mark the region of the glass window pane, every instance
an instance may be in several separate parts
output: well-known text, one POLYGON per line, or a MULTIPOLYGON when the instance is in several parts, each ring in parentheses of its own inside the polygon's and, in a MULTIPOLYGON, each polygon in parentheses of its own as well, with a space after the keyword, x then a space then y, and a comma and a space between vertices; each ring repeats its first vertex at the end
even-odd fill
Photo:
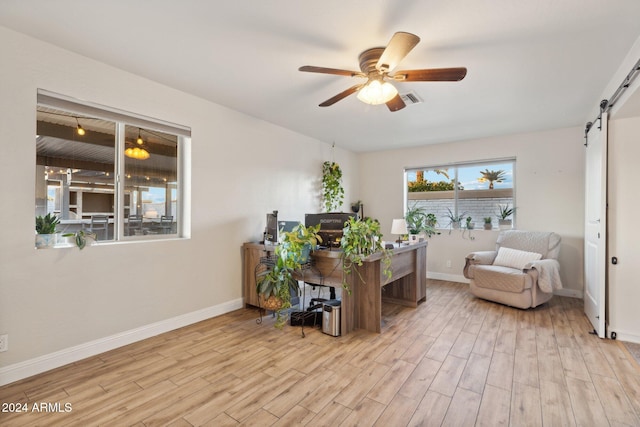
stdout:
POLYGON ((177 175, 178 169, 178 136, 154 130, 125 125, 125 155, 124 159, 125 173, 125 214, 125 236, 137 236, 161 234, 176 234, 178 229, 177 175))
POLYGON ((483 228, 486 218, 490 228, 499 226, 499 213, 501 208, 514 206, 514 160, 487 163, 469 164, 408 170, 406 174, 407 184, 407 209, 421 209, 426 214, 433 214, 437 219, 437 226, 441 228, 451 228, 464 227, 483 228), (453 220, 460 220, 459 224, 453 220))
POLYGON ((71 233, 81 229, 96 232, 98 240, 114 240, 114 214, 115 210, 114 193, 115 123, 108 121, 42 106, 37 107, 36 167, 36 216, 51 213, 56 215, 60 220, 57 230, 62 233, 71 233))

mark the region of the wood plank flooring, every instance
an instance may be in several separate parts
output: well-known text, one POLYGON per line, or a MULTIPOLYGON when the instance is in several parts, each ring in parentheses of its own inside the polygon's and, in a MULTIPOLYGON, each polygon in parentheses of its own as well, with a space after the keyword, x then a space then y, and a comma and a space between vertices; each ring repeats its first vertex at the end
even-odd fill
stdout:
POLYGON ((344 337, 331 337, 306 326, 306 337, 302 339, 300 327, 272 328, 274 318, 266 317, 262 325, 256 323, 257 311, 243 309, 90 358, 1 388, 0 403, 27 405, 27 413, 0 413, 1 426, 279 426, 292 425, 325 426, 640 426, 640 368, 620 343, 595 337, 582 311, 582 300, 556 297, 538 309, 524 311, 476 299, 467 293, 467 284, 428 280, 427 302, 414 309, 385 304, 382 335, 359 331, 344 337))

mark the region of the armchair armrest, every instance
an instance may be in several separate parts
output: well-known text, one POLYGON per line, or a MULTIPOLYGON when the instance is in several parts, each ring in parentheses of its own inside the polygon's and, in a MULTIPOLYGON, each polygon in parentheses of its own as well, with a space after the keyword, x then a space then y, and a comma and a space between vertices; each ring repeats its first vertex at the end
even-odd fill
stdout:
POLYGON ((465 278, 469 279, 473 278, 469 270, 471 266, 480 264, 487 265, 492 264, 496 257, 498 251, 476 251, 468 254, 465 259, 465 266, 463 272, 465 278))

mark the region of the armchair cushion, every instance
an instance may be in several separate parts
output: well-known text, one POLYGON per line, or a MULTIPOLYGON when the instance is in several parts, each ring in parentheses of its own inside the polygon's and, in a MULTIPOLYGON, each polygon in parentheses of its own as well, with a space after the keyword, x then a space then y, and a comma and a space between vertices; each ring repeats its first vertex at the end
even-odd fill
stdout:
POLYGON ((531 252, 505 247, 499 247, 497 255, 493 263, 493 265, 515 268, 521 270, 528 264, 534 261, 540 260, 542 256, 540 253, 531 252))
POLYGON ((475 282, 478 287, 508 292, 518 293, 522 292, 526 289, 530 289, 533 283, 532 276, 520 270, 508 267, 492 265, 478 265, 474 267, 474 274, 475 282))

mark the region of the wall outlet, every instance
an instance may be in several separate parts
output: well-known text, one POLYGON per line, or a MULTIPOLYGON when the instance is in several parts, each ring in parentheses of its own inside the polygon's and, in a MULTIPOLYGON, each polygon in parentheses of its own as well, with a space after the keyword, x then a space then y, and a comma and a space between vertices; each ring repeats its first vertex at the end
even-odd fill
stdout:
POLYGON ((446 266, 447 268, 451 268, 451 260, 447 260, 446 262, 446 266))
POLYGON ((0 335, 0 352, 4 352, 8 350, 8 334, 2 334, 4 335, 0 335))

